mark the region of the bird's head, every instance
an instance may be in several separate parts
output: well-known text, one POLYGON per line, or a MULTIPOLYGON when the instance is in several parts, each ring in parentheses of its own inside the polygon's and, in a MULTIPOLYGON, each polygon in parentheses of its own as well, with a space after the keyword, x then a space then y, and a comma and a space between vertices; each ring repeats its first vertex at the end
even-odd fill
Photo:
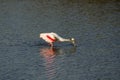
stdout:
POLYGON ((74 46, 76 46, 75 41, 75 39, 73 38, 71 38, 70 41, 74 46))

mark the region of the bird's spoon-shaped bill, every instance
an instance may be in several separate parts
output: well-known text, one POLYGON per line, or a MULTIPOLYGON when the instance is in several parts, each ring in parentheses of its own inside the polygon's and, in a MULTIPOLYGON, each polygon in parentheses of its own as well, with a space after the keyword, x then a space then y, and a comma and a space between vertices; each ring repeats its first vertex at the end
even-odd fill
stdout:
POLYGON ((72 41, 73 46, 76 46, 75 39, 73 38, 71 38, 71 43, 72 41))

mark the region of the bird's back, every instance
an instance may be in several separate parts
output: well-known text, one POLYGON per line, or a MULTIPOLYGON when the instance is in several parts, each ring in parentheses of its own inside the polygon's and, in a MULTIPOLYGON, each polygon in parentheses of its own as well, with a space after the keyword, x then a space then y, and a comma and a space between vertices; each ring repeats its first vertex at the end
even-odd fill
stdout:
POLYGON ((54 42, 56 40, 55 36, 51 33, 41 33, 40 36, 40 38, 44 39, 46 42, 54 42))

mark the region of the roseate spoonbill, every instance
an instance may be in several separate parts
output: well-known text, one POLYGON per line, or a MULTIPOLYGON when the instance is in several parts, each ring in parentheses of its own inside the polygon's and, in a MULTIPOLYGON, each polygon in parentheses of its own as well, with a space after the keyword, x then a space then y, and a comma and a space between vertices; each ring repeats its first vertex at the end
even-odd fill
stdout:
POLYGON ((51 45, 52 47, 53 45, 53 43, 57 41, 62 42, 71 42, 75 47, 75 39, 73 38, 67 39, 60 37, 57 33, 51 32, 49 33, 40 33, 40 38, 41 38, 51 45))

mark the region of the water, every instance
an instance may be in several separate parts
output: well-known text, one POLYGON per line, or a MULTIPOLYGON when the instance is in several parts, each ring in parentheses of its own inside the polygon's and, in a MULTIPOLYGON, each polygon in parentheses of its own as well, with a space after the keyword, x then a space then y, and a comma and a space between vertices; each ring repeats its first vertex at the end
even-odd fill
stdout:
POLYGON ((120 43, 119 39, 120 33, 119 23, 120 19, 120 5, 119 1, 115 0, 110 0, 112 1, 106 0, 78 0, 53 0, 49 1, 45 0, 8 0, 10 1, 4 0, 0 0, 0 58, 0 80, 119 80, 120 64, 119 66, 120 57, 119 53, 120 43), (77 47, 73 47, 70 43, 55 43, 54 48, 50 48, 48 44, 38 37, 40 32, 55 32, 62 36, 66 38, 73 37, 77 40, 76 41, 77 47))

